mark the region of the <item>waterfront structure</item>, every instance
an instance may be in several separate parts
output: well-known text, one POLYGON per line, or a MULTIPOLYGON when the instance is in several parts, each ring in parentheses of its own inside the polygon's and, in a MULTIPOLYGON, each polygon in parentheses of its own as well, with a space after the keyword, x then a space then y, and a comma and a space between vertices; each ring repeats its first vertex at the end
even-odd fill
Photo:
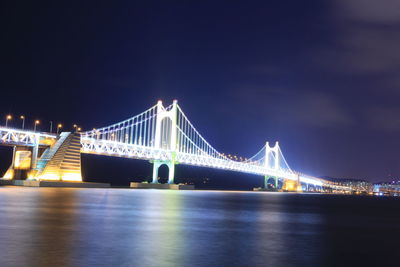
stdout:
POLYGON ((378 195, 379 195, 400 196, 400 181, 394 181, 390 182, 385 182, 377 183, 373 185, 373 194, 378 195))
POLYGON ((175 99, 171 105, 165 107, 161 101, 152 107, 138 115, 112 125, 80 133, 63 132, 58 135, 25 131, 4 127, 0 129, 0 145, 10 145, 14 147, 14 152, 12 164, 4 177, 6 179, 25 178, 32 180, 82 181, 80 161, 80 153, 84 153, 149 160, 153 163, 153 183, 158 183, 158 170, 160 166, 167 165, 169 170, 168 183, 174 184, 175 164, 183 164, 256 174, 264 177, 264 188, 270 178, 274 180, 274 187, 278 188, 278 179, 284 180, 282 189, 286 191, 308 191, 308 187, 318 192, 343 189, 343 186, 337 185, 329 181, 296 172, 290 168, 277 141, 273 146, 268 142, 253 156, 247 159, 233 158, 218 151, 206 141, 189 120, 175 99), (24 169, 25 177, 21 177, 20 171, 24 169), (20 161, 26 162, 21 166, 20 161))
POLYGON ((342 193, 361 194, 372 194, 374 185, 372 183, 362 179, 344 178, 323 177, 323 179, 328 180, 337 185, 342 186, 342 187, 345 191, 342 193))

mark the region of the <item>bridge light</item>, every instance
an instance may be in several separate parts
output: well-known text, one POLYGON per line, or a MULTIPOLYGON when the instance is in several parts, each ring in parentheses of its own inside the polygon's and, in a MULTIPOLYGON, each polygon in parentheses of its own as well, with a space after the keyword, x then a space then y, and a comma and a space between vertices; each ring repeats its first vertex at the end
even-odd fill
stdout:
POLYGON ((62 124, 60 122, 57 126, 57 134, 59 134, 59 130, 62 128, 62 124))
POLYGON ((36 128, 39 123, 40 125, 40 121, 39 120, 35 120, 34 125, 34 131, 36 131, 36 128))
POLYGON ((22 129, 24 129, 25 123, 25 116, 23 115, 21 115, 20 118, 22 121, 22 129))
POLYGON ((6 128, 8 125, 8 121, 11 120, 12 120, 12 116, 11 115, 7 115, 6 118, 6 126, 5 124, 6 128))

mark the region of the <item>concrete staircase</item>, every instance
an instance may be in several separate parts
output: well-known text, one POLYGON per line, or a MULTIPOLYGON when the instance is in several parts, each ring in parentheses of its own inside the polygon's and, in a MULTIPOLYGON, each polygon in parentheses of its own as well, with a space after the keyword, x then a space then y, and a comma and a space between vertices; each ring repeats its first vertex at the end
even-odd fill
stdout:
POLYGON ((38 161, 35 171, 36 171, 34 177, 40 180, 76 181, 82 181, 81 170, 81 158, 80 151, 81 147, 80 140, 80 134, 78 133, 62 132, 56 143, 45 151, 38 161))

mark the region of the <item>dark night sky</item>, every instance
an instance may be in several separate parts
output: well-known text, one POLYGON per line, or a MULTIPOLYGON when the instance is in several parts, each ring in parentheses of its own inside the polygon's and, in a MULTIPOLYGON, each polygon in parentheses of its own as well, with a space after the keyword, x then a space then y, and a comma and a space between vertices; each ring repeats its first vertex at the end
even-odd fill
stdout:
POLYGON ((399 151, 400 117, 400 2, 396 0, 368 0, 294 1, 243 1, 239 4, 228 1, 202 1, 200 5, 191 1, 129 1, 123 4, 80 1, 62 3, 58 1, 42 6, 35 2, 10 1, 3 3, 0 12, 1 30, 0 75, 1 105, 0 112, 3 117, 9 112, 16 115, 25 114, 30 121, 37 118, 43 121, 42 131, 49 120, 70 125, 77 122, 85 129, 104 126, 138 114, 162 99, 166 104, 176 98, 197 129, 220 151, 251 157, 267 141, 279 140, 286 158, 293 169, 318 176, 365 178, 372 181, 385 180, 390 175, 398 178, 400 169, 399 151))

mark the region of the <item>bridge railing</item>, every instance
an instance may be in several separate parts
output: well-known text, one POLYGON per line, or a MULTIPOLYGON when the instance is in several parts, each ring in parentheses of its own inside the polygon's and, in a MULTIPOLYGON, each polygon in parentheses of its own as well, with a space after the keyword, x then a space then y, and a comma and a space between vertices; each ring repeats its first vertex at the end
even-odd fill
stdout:
POLYGON ((82 133, 81 137, 82 147, 82 152, 104 154, 125 157, 129 157, 158 160, 159 159, 171 160, 172 154, 176 154, 176 160, 181 163, 202 166, 206 166, 244 172, 281 177, 294 180, 299 179, 304 182, 313 182, 318 184, 322 183, 321 179, 303 175, 299 175, 292 171, 278 145, 273 148, 264 146, 258 153, 246 160, 242 161, 230 158, 213 147, 208 142, 199 132, 190 121, 176 101, 171 105, 163 107, 160 100, 157 105, 155 105, 138 115, 118 123, 113 124, 109 126, 82 133), (278 163, 270 167, 269 159, 278 163), (176 138, 176 142, 172 142, 172 138, 176 138), (171 136, 175 130, 176 136, 171 136), (165 146, 163 142, 169 142, 165 146), (269 154, 272 149, 274 153, 269 154), (175 147, 170 147, 172 143, 175 147), (157 138, 156 134, 159 130, 157 138))
POLYGON ((8 145, 20 145, 33 146, 37 144, 40 144, 40 141, 47 138, 50 139, 56 139, 57 135, 56 134, 41 132, 37 132, 18 129, 5 127, 0 127, 0 143, 8 145))

